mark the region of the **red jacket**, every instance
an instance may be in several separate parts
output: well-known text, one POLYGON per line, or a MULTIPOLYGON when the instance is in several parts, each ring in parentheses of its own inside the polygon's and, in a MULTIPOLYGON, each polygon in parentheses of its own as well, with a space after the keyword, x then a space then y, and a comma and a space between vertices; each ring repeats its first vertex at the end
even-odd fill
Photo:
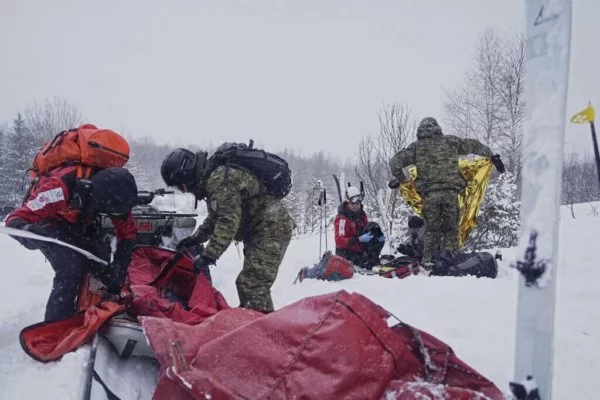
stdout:
MULTIPOLYGON (((43 220, 61 220, 70 222, 72 224, 78 223, 79 211, 69 208, 70 199, 72 186, 75 182, 76 167, 70 166, 54 170, 50 175, 41 177, 35 188, 31 191, 23 205, 12 212, 6 219, 6 225, 9 226, 11 220, 18 218, 32 224, 36 224, 43 220)), ((114 227, 117 240, 135 240, 137 231, 136 224, 131 211, 126 219, 111 218, 114 227)))
POLYGON ((337 215, 334 221, 334 232, 336 248, 338 249, 347 250, 354 252, 363 252, 365 249, 365 244, 358 241, 358 237, 362 232, 368 221, 367 215, 362 209, 357 213, 351 213, 347 207, 348 202, 346 200, 340 207, 337 215))

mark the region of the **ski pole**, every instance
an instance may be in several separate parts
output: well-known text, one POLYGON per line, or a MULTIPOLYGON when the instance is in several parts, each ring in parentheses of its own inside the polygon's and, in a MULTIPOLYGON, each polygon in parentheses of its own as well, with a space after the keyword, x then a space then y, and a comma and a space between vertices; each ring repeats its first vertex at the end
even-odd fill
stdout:
POLYGON ((323 223, 323 218, 322 203, 321 198, 322 200, 322 192, 320 192, 319 195, 318 203, 319 209, 319 253, 319 259, 320 259, 322 252, 322 243, 323 223))
POLYGON ((327 253, 328 249, 328 242, 327 238, 328 232, 328 219, 327 206, 327 202, 326 189, 324 189, 323 192, 324 212, 323 216, 325 228, 324 232, 325 250, 327 253))

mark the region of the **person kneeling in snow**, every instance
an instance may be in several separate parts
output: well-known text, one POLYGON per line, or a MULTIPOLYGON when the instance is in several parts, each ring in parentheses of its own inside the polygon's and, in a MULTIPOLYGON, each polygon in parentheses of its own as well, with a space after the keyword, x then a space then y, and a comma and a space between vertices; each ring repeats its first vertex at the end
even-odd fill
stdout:
POLYGON ((420 217, 416 216, 411 216, 408 220, 408 229, 410 236, 410 238, 408 242, 404 244, 400 244, 397 248, 398 252, 399 252, 413 259, 417 260, 421 260, 423 256, 423 246, 424 226, 424 222, 420 217))
MULTIPOLYGON (((345 196, 346 199, 339 208, 338 213, 334 221, 334 232, 336 248, 336 254, 347 259, 357 266, 363 268, 370 269, 374 266, 379 264, 379 255, 383 247, 385 241, 385 237, 380 231, 376 238, 374 234, 368 227, 369 223, 368 218, 363 209, 362 203, 363 197, 360 191, 357 187, 351 186, 346 189, 345 196)), ((378 228, 378 225, 372 223, 369 225, 378 228)))
POLYGON ((77 166, 69 166, 54 169, 47 175, 43 176, 30 191, 24 203, 7 217, 6 226, 57 239, 88 251, 104 259, 108 259, 110 255, 110 240, 106 235, 102 235, 98 215, 102 213, 109 215, 114 226, 117 240, 117 247, 113 262, 107 267, 91 261, 81 254, 61 245, 33 239, 13 236, 18 241, 27 248, 32 250, 39 249, 50 263, 55 273, 52 289, 46 306, 45 321, 65 318, 76 312, 76 301, 82 279, 87 272, 92 272, 104 278, 108 293, 118 295, 121 291, 131 257, 137 232, 136 225, 131 210, 137 203, 137 187, 134 177, 125 168, 108 168, 93 174, 89 180, 76 179, 77 166))

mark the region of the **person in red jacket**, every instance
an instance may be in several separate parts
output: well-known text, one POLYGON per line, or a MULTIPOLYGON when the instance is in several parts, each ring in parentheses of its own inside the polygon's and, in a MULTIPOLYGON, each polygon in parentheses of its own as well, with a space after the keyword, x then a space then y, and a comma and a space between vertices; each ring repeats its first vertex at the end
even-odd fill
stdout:
POLYGON ((50 263, 55 273, 52 288, 46 307, 45 317, 46 321, 68 317, 76 311, 76 302, 82 277, 89 271, 100 277, 107 284, 107 292, 111 294, 119 294, 125 279, 127 268, 130 261, 137 232, 136 225, 131 210, 137 203, 137 187, 134 177, 125 168, 110 168, 97 171, 87 180, 76 178, 76 166, 68 166, 55 169, 41 178, 30 190, 23 204, 6 217, 6 226, 58 239, 88 251, 108 261, 111 251, 109 238, 101 234, 99 214, 109 214, 114 227, 117 241, 116 252, 113 260, 108 267, 92 262, 79 253, 60 245, 28 238, 12 236, 27 248, 32 250, 39 249, 50 263))
POLYGON ((369 222, 368 218, 363 209, 362 203, 363 197, 360 191, 357 187, 351 186, 346 189, 345 196, 346 200, 339 207, 338 213, 334 221, 334 233, 336 248, 336 254, 350 260, 353 264, 363 268, 369 269, 378 263, 379 255, 385 241, 385 236, 381 234, 378 238, 374 237, 373 233, 365 230, 369 222))

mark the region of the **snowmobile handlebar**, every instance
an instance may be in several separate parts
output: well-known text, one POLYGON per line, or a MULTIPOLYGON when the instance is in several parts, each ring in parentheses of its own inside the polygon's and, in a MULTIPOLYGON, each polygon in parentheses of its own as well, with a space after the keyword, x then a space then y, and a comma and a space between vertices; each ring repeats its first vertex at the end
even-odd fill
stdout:
POLYGON ((161 188, 162 189, 157 189, 152 191, 144 190, 142 190, 138 191, 138 205, 146 205, 150 203, 151 203, 155 196, 162 196, 166 194, 172 194, 175 192, 174 191, 161 188))

